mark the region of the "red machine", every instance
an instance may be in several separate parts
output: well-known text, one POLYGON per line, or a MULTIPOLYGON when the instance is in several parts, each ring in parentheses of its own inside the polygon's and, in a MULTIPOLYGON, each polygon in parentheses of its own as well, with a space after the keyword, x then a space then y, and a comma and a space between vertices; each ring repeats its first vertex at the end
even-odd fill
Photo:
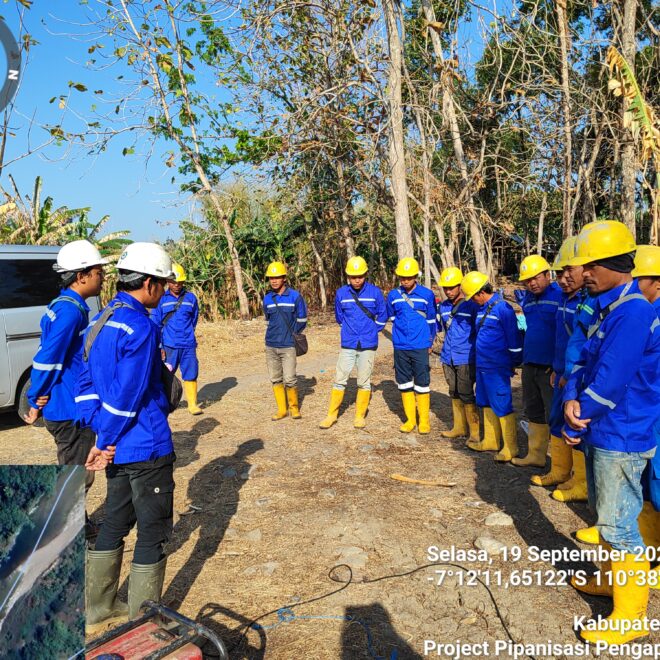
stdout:
POLYGON ((206 627, 193 621, 171 609, 151 601, 146 601, 142 606, 144 614, 140 617, 108 632, 96 640, 90 643, 85 652, 85 660, 203 660, 203 654, 199 644, 200 638, 213 644, 220 660, 228 660, 228 654, 225 645, 219 637, 206 627))

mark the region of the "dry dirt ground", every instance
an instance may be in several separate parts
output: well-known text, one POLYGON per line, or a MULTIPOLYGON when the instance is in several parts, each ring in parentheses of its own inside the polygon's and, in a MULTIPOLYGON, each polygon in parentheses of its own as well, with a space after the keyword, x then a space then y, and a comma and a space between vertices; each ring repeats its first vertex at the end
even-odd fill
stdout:
MULTIPOLYGON (((310 352, 299 360, 302 420, 269 421, 274 405, 263 356, 263 320, 203 325, 199 327, 203 416, 191 417, 183 407, 171 416, 176 454, 175 524, 166 574, 164 601, 219 632, 226 639, 233 658, 304 659, 423 658, 424 641, 490 643, 490 658, 496 641, 576 644, 572 615, 608 614, 609 601, 581 596, 568 586, 493 586, 459 583, 460 566, 437 566, 411 572, 428 563, 427 547, 471 549, 476 539, 484 535, 523 549, 521 562, 451 562, 472 570, 490 570, 493 583, 499 570, 504 581, 516 570, 552 571, 550 563, 527 560, 530 545, 545 549, 586 548, 572 540, 571 532, 592 520, 585 504, 569 506, 551 500, 548 490, 529 486, 530 470, 494 464, 491 454, 477 454, 464 448, 464 440, 450 441, 439 437, 449 420, 450 405, 441 369, 435 364, 432 374, 432 433, 427 436, 398 433, 402 410, 393 375, 391 345, 383 340, 374 376, 375 387, 366 430, 353 429, 355 381, 351 380, 338 424, 322 432, 317 423, 325 416, 338 345, 338 329, 328 318, 309 327, 310 352), (450 487, 405 484, 390 478, 394 472, 413 478, 456 483, 450 487), (500 510, 513 517, 513 527, 487 527, 485 517, 500 510), (328 573, 340 563, 352 566, 352 583, 347 586, 348 569, 339 567, 332 582, 328 573), (246 624, 272 610, 259 623, 242 636, 246 624), (453 570, 439 587, 436 569, 453 570)), ((0 461, 7 463, 54 463, 55 447, 45 429, 16 425, 11 414, 0 416, 0 461)), ((102 474, 92 489, 87 509, 100 521, 106 484, 102 474)), ((559 561, 555 569, 595 568, 594 564, 559 561)), ((652 595, 650 615, 660 619, 660 597, 652 595)), ((135 540, 132 533, 126 545, 126 570, 135 540)), ((519 381, 515 380, 516 400, 520 405, 519 381)), ((505 650, 498 657, 514 657, 505 650)), ((524 451, 525 435, 518 437, 524 451)))

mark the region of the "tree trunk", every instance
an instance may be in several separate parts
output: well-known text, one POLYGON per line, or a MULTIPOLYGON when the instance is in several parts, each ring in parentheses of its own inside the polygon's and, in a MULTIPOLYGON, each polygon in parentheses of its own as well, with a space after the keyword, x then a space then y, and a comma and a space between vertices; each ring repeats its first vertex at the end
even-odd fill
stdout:
MULTIPOLYGON (((624 97, 621 112, 621 129, 622 141, 621 158, 622 178, 621 182, 620 219, 630 230, 636 237, 635 214, 636 161, 635 144, 629 131, 623 127, 623 115, 628 109, 628 102, 624 97)), ((621 27, 621 51, 631 70, 635 74, 635 64, 636 46, 635 31, 637 0, 624 0, 623 7, 623 19, 621 27)))
POLYGON ((345 245, 347 260, 355 255, 355 246, 351 228, 352 220, 352 206, 346 188, 343 163, 340 159, 337 159, 335 165, 337 176, 338 191, 341 223, 341 230, 345 245))
MULTIPOLYGON (((564 176, 562 214, 562 236, 564 240, 572 234, 571 209, 572 167, 572 135, 570 107, 569 51, 570 41, 566 11, 566 0, 557 0, 556 5, 561 55, 561 68, 562 106, 564 141, 564 176)), ((545 195, 543 201, 547 201, 545 195)), ((541 254, 540 247, 538 253, 541 254)))
MULTIPOLYGON (((542 255, 543 238, 544 228, 544 222, 547 210, 547 192, 544 191, 542 199, 542 205, 538 223, 537 244, 537 254, 542 255)), ((564 240, 568 236, 563 236, 564 240)))
MULTIPOLYGON (((458 120, 454 104, 453 95, 446 80, 442 88, 442 99, 443 113, 449 124, 454 152, 464 189, 470 186, 465 156, 459 128, 458 120)), ((479 221, 475 206, 474 194, 469 189, 467 203, 468 224, 478 270, 489 275, 487 261, 485 257, 483 238, 479 221)), ((435 30, 430 28, 429 32, 435 56, 440 64, 444 69, 444 57, 442 51, 442 47, 439 36, 435 30)), ((435 22, 435 14, 431 0, 421 0, 426 22, 431 23, 435 22)))
POLYGON ((413 256, 412 230, 409 216, 403 124, 402 87, 403 46, 398 26, 399 4, 400 0, 382 0, 387 30, 389 49, 389 69, 387 95, 389 102, 389 136, 388 155, 392 195, 394 202, 394 214, 398 255, 399 259, 413 256))
POLYGON ((317 247, 312 231, 311 223, 305 216, 305 224, 306 232, 315 260, 319 287, 319 291, 321 302, 321 308, 324 312, 327 307, 327 277, 322 257, 317 247))

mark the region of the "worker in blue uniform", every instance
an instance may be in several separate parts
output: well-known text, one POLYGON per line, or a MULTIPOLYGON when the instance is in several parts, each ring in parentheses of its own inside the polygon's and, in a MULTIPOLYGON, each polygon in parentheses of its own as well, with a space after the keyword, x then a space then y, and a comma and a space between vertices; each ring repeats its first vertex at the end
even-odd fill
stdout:
POLYGON ((301 419, 300 414, 296 372, 297 362, 294 334, 302 333, 307 324, 307 306, 301 294, 287 285, 287 267, 281 262, 271 262, 266 273, 271 288, 264 297, 263 305, 265 317, 268 324, 265 337, 267 366, 277 407, 276 413, 270 418, 275 421, 286 417, 288 411, 292 419, 301 419))
POLYGON ((550 435, 549 423, 553 394, 553 389, 550 383, 555 346, 555 331, 556 315, 562 299, 562 292, 556 282, 552 282, 549 263, 540 255, 530 255, 521 262, 519 281, 523 282, 527 291, 521 303, 521 307, 525 316, 526 328, 524 340, 522 376, 523 404, 529 424, 528 441, 528 452, 525 457, 512 459, 512 464, 519 466, 529 466, 544 467, 550 435))
POLYGON ((510 462, 518 453, 516 417, 513 407, 511 381, 515 368, 520 365, 522 358, 522 338, 514 310, 499 294, 494 292, 487 275, 473 270, 462 279, 461 288, 467 300, 473 300, 479 307, 476 320, 476 404, 483 409, 484 421, 483 441, 468 440, 467 447, 476 451, 496 451, 495 460, 499 462, 510 462))
POLYGON ((106 469, 107 489, 105 516, 94 549, 88 550, 86 574, 86 620, 91 632, 100 625, 125 616, 136 617, 142 602, 147 599, 159 601, 167 562, 163 549, 172 532, 175 453, 168 421, 169 403, 161 378, 163 367, 160 351, 161 339, 160 329, 149 314, 164 294, 167 280, 173 277, 170 258, 161 246, 151 243, 134 243, 127 246, 117 263, 117 293, 106 309, 94 319, 87 332, 93 340, 85 353, 76 396, 77 414, 81 424, 88 426, 97 434, 96 446, 91 449, 87 462, 88 469, 106 469), (125 538, 137 522, 137 537, 130 572, 127 608, 116 599, 125 538), (113 309, 112 317, 105 316, 113 309))
MULTIPOLYGON (((589 501, 594 505, 598 520, 596 527, 604 544, 614 552, 610 560, 613 602, 613 611, 601 627, 581 631, 580 636, 591 643, 623 644, 648 634, 648 625, 645 621, 649 595, 648 573, 650 565, 644 554, 645 547, 637 520, 643 506, 641 475, 657 449, 653 430, 660 413, 660 328, 655 310, 642 294, 631 274, 636 247, 634 238, 626 226, 616 221, 599 221, 586 226, 578 237, 571 265, 582 265, 585 285, 591 295, 598 295, 595 321, 589 329, 588 339, 565 387, 563 436, 570 445, 582 443, 585 454, 589 501)), ((581 591, 592 594, 593 580, 584 585, 573 579, 571 584, 581 591)))
POLYGON ((161 328, 163 345, 164 360, 171 370, 175 371, 180 367, 189 412, 194 416, 203 413, 197 402, 199 364, 197 354, 197 343, 195 332, 199 316, 198 300, 194 293, 184 288, 187 277, 181 264, 173 263, 174 280, 168 283, 168 290, 162 298, 152 317, 161 328))
POLYGON ((395 378, 401 395, 406 421, 401 425, 399 430, 404 433, 411 433, 417 425, 419 434, 428 434, 430 430, 430 369, 429 356, 437 331, 437 312, 434 292, 418 283, 419 265, 416 259, 408 257, 400 260, 395 271, 401 285, 388 293, 387 300, 387 314, 392 323, 392 338, 394 350, 395 378))
MULTIPOLYGON (((84 465, 95 438, 91 430, 80 426, 76 421, 74 393, 81 367, 82 334, 89 323, 89 309, 86 300, 100 294, 104 279, 104 267, 108 262, 94 245, 85 240, 76 240, 60 248, 54 268, 61 276, 63 288, 57 298, 50 303, 41 321, 41 343, 33 362, 28 399, 30 406, 25 421, 31 425, 42 412, 47 430, 54 437, 59 465, 84 465)), ((88 471, 86 475, 86 492, 94 482, 94 472, 88 471)), ((86 534, 91 537, 94 531, 90 522, 86 519, 86 534)))
POLYGON ((479 442, 480 436, 479 419, 474 390, 476 378, 475 351, 476 327, 476 318, 479 307, 473 300, 466 300, 460 286, 463 278, 462 272, 457 267, 448 267, 441 272, 439 284, 443 289, 446 298, 438 307, 438 327, 445 334, 440 359, 452 402, 453 424, 451 429, 441 433, 442 437, 453 438, 467 436, 474 442, 479 442))
POLYGON ((378 336, 386 324, 387 316, 383 293, 378 287, 367 280, 368 268, 366 261, 362 257, 356 256, 348 260, 345 271, 349 282, 338 290, 335 297, 335 318, 341 329, 340 334, 341 348, 336 367, 336 374, 331 393, 328 413, 318 426, 323 429, 330 428, 337 420, 349 376, 354 367, 357 371, 357 384, 356 407, 354 422, 354 428, 364 428, 371 392, 371 379, 378 342, 378 336))

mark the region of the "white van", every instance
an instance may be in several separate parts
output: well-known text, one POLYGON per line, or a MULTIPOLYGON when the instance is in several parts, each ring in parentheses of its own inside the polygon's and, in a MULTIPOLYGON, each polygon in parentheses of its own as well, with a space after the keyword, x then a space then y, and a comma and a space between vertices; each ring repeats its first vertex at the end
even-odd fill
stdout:
MULTIPOLYGON (((41 331, 40 322, 48 304, 58 295, 61 289, 61 278, 53 269, 59 247, 41 246, 0 245, 0 412, 15 408, 21 416, 27 412, 28 406, 26 395, 30 385, 30 374, 33 358, 39 347, 41 331)), ((91 298, 87 300, 92 316, 98 312, 100 301, 96 298, 91 298)))

